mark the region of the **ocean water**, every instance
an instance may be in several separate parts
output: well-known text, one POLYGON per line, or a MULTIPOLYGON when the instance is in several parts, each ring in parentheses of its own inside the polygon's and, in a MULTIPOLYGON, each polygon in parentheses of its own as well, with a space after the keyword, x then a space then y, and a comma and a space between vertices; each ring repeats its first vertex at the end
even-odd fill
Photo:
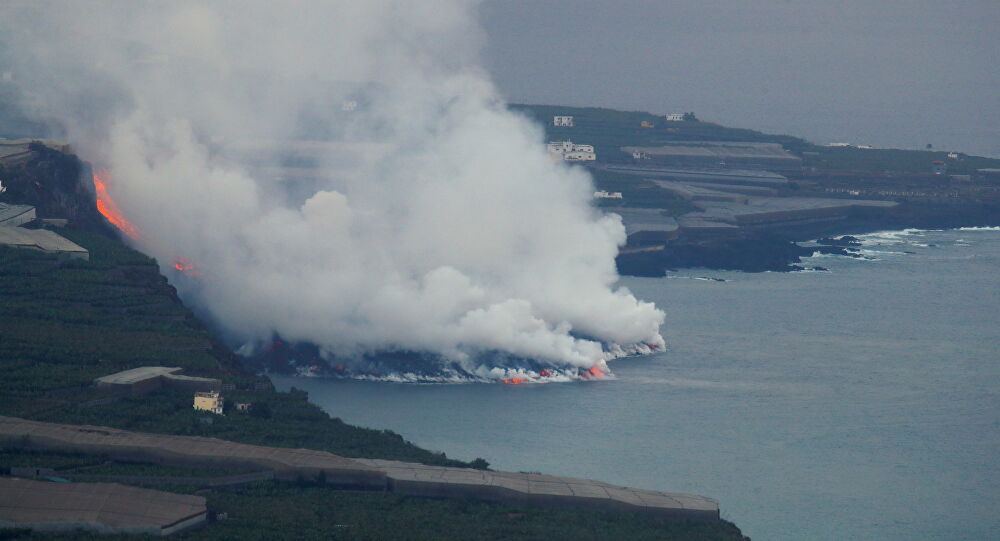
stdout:
POLYGON ((648 489, 698 493, 719 499, 723 515, 755 540, 1000 539, 1000 229, 996 229, 887 232, 863 236, 865 260, 834 256, 810 258, 806 265, 827 267, 829 272, 747 274, 694 269, 655 279, 629 278, 622 281, 641 298, 654 301, 668 313, 664 330, 669 346, 664 353, 613 362, 614 380, 524 385, 456 384, 420 385, 276 377, 279 388, 305 388, 314 402, 350 423, 395 430, 416 443, 460 459, 486 458, 494 468, 584 477, 648 489))

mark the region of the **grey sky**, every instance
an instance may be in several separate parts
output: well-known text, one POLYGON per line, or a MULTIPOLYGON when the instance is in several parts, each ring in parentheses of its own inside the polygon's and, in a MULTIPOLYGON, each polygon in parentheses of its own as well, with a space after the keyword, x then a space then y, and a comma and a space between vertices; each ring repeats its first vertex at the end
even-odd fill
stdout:
POLYGON ((664 112, 696 111, 700 118, 725 124, 804 136, 818 143, 835 141, 914 148, 930 143, 937 147, 1000 157, 1000 0, 973 0, 950 2, 918 0, 745 0, 603 1, 583 0, 485 0, 480 17, 488 35, 486 60, 497 82, 509 100, 516 102, 593 105, 664 112))

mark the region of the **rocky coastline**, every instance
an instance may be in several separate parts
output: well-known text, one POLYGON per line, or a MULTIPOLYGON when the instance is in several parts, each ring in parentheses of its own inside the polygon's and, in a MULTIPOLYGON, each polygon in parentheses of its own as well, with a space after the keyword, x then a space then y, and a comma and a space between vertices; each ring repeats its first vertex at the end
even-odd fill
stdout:
MULTIPOLYGON (((738 234, 704 238, 679 236, 661 245, 622 251, 616 259, 619 273, 628 276, 659 277, 670 271, 685 268, 704 268, 716 270, 735 270, 747 272, 790 272, 808 270, 801 264, 803 258, 822 253, 858 257, 856 239, 851 236, 879 231, 913 228, 924 229, 950 229, 962 227, 1000 226, 1000 205, 965 202, 946 204, 930 204, 905 202, 881 215, 852 217, 838 222, 811 227, 741 230, 738 234)), ((814 267, 810 270, 825 270, 814 267)))

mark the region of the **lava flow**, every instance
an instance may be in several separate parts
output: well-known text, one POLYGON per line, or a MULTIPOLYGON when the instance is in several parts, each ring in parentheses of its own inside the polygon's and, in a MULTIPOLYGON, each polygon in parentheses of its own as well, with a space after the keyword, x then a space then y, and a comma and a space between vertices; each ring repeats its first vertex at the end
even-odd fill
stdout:
POLYGON ((138 228, 128 221, 121 212, 108 192, 105 181, 109 176, 107 169, 101 169, 99 173, 96 169, 93 174, 93 179, 95 190, 97 209, 105 218, 125 235, 134 240, 139 240, 140 236, 138 228))
POLYGON ((603 378, 605 374, 597 366, 593 366, 584 372, 584 376, 590 378, 599 379, 603 378))
POLYGON ((173 268, 181 272, 191 276, 201 276, 201 273, 197 271, 194 265, 191 261, 184 258, 177 257, 174 262, 173 268))

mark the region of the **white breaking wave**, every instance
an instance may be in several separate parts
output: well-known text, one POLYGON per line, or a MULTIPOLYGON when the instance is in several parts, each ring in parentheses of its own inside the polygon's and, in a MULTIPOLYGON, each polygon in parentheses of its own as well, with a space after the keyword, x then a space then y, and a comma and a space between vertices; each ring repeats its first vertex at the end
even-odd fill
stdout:
POLYGON ((910 228, 902 230, 892 230, 880 231, 866 234, 854 235, 863 246, 885 245, 898 244, 906 242, 908 237, 915 236, 921 236, 926 233, 939 230, 927 230, 921 229, 910 228))
POLYGON ((702 281, 718 282, 721 283, 731 282, 733 280, 726 279, 709 277, 701 276, 688 276, 672 274, 667 274, 664 278, 671 279, 684 279, 702 281))

